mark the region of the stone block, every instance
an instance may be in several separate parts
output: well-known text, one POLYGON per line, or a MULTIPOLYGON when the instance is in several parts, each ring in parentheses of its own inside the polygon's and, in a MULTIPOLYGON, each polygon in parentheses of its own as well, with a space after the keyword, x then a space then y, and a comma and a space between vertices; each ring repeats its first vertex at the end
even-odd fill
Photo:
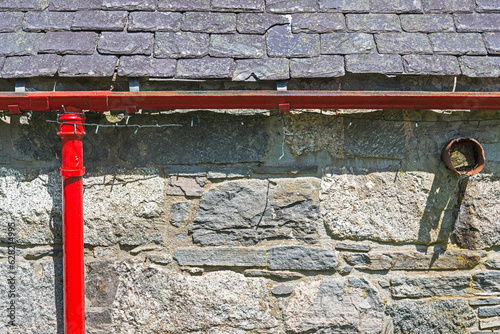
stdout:
POLYGON ((461 71, 457 57, 444 55, 407 55, 403 57, 403 64, 406 74, 429 75, 460 75, 461 71))
POLYGON ((32 32, 49 31, 59 31, 70 30, 72 25, 73 19, 75 14, 71 12, 53 12, 45 11, 39 12, 27 12, 24 21, 23 30, 32 32))
POLYGON ((424 276, 402 277, 393 277, 391 280, 391 293, 394 298, 421 298, 439 296, 460 296, 465 294, 465 290, 470 287, 470 275, 457 274, 452 276, 448 275, 432 276, 428 275, 424 276))
POLYGON ((429 35, 433 48, 435 54, 462 55, 486 55, 487 53, 483 40, 480 34, 476 33, 434 33, 429 35))
POLYGON ((317 11, 318 6, 316 0, 266 0, 266 11, 274 13, 290 13, 309 12, 313 12, 317 11))
POLYGON ((70 55, 64 56, 59 71, 59 75, 63 77, 109 77, 113 75, 118 59, 114 56, 104 56, 95 54, 93 55, 70 55))
POLYGON ((258 35, 236 34, 212 34, 210 37, 210 47, 209 52, 210 56, 215 57, 247 58, 264 58, 265 54, 265 40, 264 36, 258 35))
POLYGON ((264 13, 242 13, 237 15, 237 30, 239 33, 250 34, 265 34, 267 30, 271 27, 275 25, 281 25, 290 23, 288 18, 283 15, 264 13))
POLYGON ((203 57, 208 55, 210 41, 209 34, 185 32, 169 33, 159 32, 155 34, 154 57, 159 58, 186 58, 203 57))
POLYGON ((427 35, 422 33, 382 33, 374 35, 378 50, 382 54, 431 54, 433 53, 431 44, 427 35))
POLYGON ((342 56, 328 55, 322 55, 315 58, 299 58, 291 59, 290 64, 291 78, 312 78, 339 77, 345 75, 344 63, 344 59, 342 56))
POLYGON ((48 0, 14 0, 16 1, 8 0, 0 0, 0 10, 7 11, 28 11, 32 10, 39 11, 46 9, 48 6, 48 0))
POLYGON ((393 1, 379 0, 371 0, 370 12, 373 13, 422 13, 422 5, 421 0, 397 0, 393 1))
POLYGON ((138 33, 116 32, 102 32, 96 49, 102 54, 129 55, 152 55, 154 36, 152 33, 138 33))
POLYGON ((107 10, 116 10, 137 11, 154 11, 156 8, 156 0, 103 0, 102 9, 107 10))
POLYGON ((234 60, 231 58, 218 58, 207 57, 199 59, 182 59, 178 60, 176 78, 194 79, 216 79, 231 78, 234 70, 234 60))
POLYGON ((23 21, 24 15, 24 13, 18 12, 1 12, 0 15, 0 33, 8 33, 15 32, 21 29, 23 21))
POLYGON ((422 0, 423 8, 424 13, 446 13, 450 12, 457 13, 470 13, 474 11, 475 5, 475 0, 422 0))
POLYGON ((337 13, 303 13, 299 14, 292 14, 292 33, 327 33, 337 31, 341 31, 346 29, 346 25, 344 15, 337 13))
POLYGON ((263 277, 276 278, 285 280, 300 279, 306 276, 303 275, 303 274, 295 272, 285 271, 273 271, 261 269, 246 269, 244 272, 245 276, 254 277, 263 277))
POLYGON ((309 248, 294 246, 286 246, 284 247, 278 247, 270 249, 267 253, 268 257, 268 266, 270 269, 283 270, 336 270, 339 264, 335 252, 330 250, 313 248, 309 248))
POLYGON ((51 0, 48 9, 51 11, 67 11, 90 10, 96 10, 101 9, 103 0, 89 0, 85 1, 77 0, 51 0))
POLYGON ((371 73, 394 74, 403 72, 403 68, 401 56, 397 55, 377 54, 374 53, 370 54, 350 54, 346 55, 345 59, 346 63, 346 71, 353 73, 371 73))
POLYGON ((188 12, 183 15, 181 26, 181 30, 185 31, 207 33, 236 33, 236 14, 232 13, 216 13, 212 12, 208 13, 200 12, 188 12))
POLYGON ((484 319, 480 319, 479 324, 479 328, 482 329, 486 330, 489 329, 496 329, 500 327, 500 317, 493 317, 495 318, 484 319))
POLYGON ((39 50, 40 53, 72 54, 82 55, 91 55, 95 52, 98 36, 98 34, 94 32, 48 32, 44 37, 40 43, 39 50))
POLYGON ((204 266, 227 267, 266 267, 266 251, 262 249, 236 248, 187 248, 185 249, 177 249, 174 258, 181 266, 204 266))
POLYGON ((267 52, 270 57, 311 57, 318 56, 320 52, 320 42, 319 35, 315 34, 307 34, 303 33, 293 34, 290 26, 276 26, 271 28, 270 28, 266 35, 267 52))
POLYGON ((335 249, 338 250, 343 251, 362 252, 369 252, 371 248, 369 245, 366 245, 355 243, 350 244, 338 242, 335 245, 335 249))
POLYGON ((472 306, 479 306, 492 305, 496 305, 500 304, 500 298, 490 298, 486 299, 483 299, 469 300, 469 305, 472 306))
POLYGON ((43 34, 33 33, 17 32, 15 33, 4 33, 0 34, 0 56, 14 56, 33 55, 37 54, 39 42, 43 34))
POLYGON ((194 178, 190 178, 175 176, 171 176, 166 190, 167 195, 172 195, 192 197, 199 197, 203 194, 204 186, 206 182, 206 178, 200 177, 194 178))
POLYGON ((459 58, 460 65, 463 75, 470 77, 500 77, 500 58, 492 57, 486 57, 463 56, 459 58))
POLYGON ((176 60, 172 59, 159 59, 143 56, 122 56, 119 61, 118 72, 118 76, 131 77, 161 77, 166 78, 175 76, 176 70, 176 60))
POLYGON ((179 11, 183 12, 188 11, 210 11, 210 0, 157 0, 157 4, 158 10, 163 11, 179 11))
POLYGON ((472 14, 454 14, 455 23, 458 32, 481 32, 498 31, 500 24, 500 13, 487 13, 481 14, 476 13, 472 14))
POLYGON ((50 54, 42 54, 34 56, 8 57, 2 69, 1 74, 1 78, 24 78, 40 76, 53 76, 57 73, 62 57, 58 55, 50 54))
POLYGON ((476 0, 476 6, 477 4, 476 11, 479 12, 500 12, 500 6, 497 0, 476 0))
POLYGON ((289 295, 293 292, 294 288, 293 286, 281 285, 279 285, 272 289, 272 294, 276 296, 285 296, 289 295))
POLYGON ((270 58, 272 59, 254 59, 236 60, 236 67, 233 74, 233 81, 243 81, 250 80, 248 81, 265 80, 282 80, 290 78, 289 63, 289 59, 270 58))
POLYGON ((475 274, 473 278, 474 289, 479 290, 483 294, 498 294, 500 291, 500 272, 497 271, 493 272, 483 272, 475 274))
POLYGON ((89 10, 87 11, 80 11, 76 12, 72 27, 70 28, 73 30, 84 30, 107 31, 122 31, 126 25, 128 14, 126 11, 97 11, 89 10))
POLYGON ((319 0, 319 6, 320 10, 325 11, 330 11, 351 12, 369 12, 370 8, 369 0, 319 0))
POLYGON ((371 34, 361 33, 333 33, 329 34, 321 34, 321 54, 348 54, 371 53, 375 49, 375 45, 373 37, 371 34))
POLYGON ((406 15, 398 15, 401 21, 402 29, 407 32, 424 32, 428 33, 437 32, 453 32, 455 28, 454 25, 453 16, 449 14, 408 14, 406 15))
POLYGON ((360 32, 369 32, 373 33, 380 32, 394 32, 401 31, 401 24, 398 15, 394 14, 347 14, 346 16, 347 26, 350 30, 360 32))
POLYGON ((489 54, 496 55, 500 55, 500 32, 496 33, 484 33, 483 36, 485 44, 489 54))
POLYGON ((479 318, 480 317, 489 317, 500 316, 500 306, 482 306, 477 309, 479 318))
POLYGON ((265 0, 212 0, 211 5, 211 11, 234 12, 263 12, 265 8, 265 0))
POLYGON ((133 12, 129 14, 128 31, 155 31, 176 32, 180 30, 182 14, 174 12, 133 12))
POLYGON ((170 214, 171 215, 170 222, 173 226, 178 227, 182 227, 186 225, 194 216, 195 210, 193 202, 178 202, 171 205, 170 214))

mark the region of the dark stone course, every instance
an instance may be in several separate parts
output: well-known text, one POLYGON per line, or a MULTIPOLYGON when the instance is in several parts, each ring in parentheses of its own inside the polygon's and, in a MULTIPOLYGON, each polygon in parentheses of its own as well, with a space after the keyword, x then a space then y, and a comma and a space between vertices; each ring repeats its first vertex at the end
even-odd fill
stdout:
POLYGON ((487 50, 489 54, 500 55, 500 32, 496 33, 484 33, 483 36, 486 46, 487 50))
POLYGON ((296 246, 287 246, 283 247, 278 247, 268 250, 268 266, 270 269, 281 270, 336 270, 339 264, 334 252, 330 250, 300 247, 296 246))
POLYGON ((84 55, 90 55, 94 53, 97 44, 98 34, 94 32, 48 32, 44 37, 40 44, 39 49, 39 53, 75 54, 84 55))
POLYGON ((405 73, 409 74, 430 75, 460 75, 461 72, 457 57, 444 55, 407 55, 403 57, 403 64, 405 69, 405 73))
POLYGON ((428 35, 431 42, 435 54, 462 55, 486 55, 487 53, 481 34, 476 33, 434 33, 428 35))
POLYGON ((20 12, 1 12, 0 15, 0 33, 14 32, 19 31, 23 23, 24 13, 20 12))
POLYGON ((500 13, 488 13, 480 14, 474 13, 476 14, 454 14, 455 22, 457 31, 462 32, 479 32, 500 31, 500 13))
POLYGON ((371 0, 370 12, 373 13, 422 13, 422 7, 421 0, 395 0, 391 1, 383 0, 371 0))
POLYGON ((473 12, 475 5, 474 0, 422 0, 424 13, 441 13, 454 12, 461 13, 459 12, 468 13, 473 12))
POLYGON ((448 276, 441 275, 439 276, 424 276, 402 277, 393 277, 391 280, 391 293, 394 298, 419 298, 439 296, 456 296, 463 295, 467 292, 465 290, 470 287, 470 276, 466 275, 448 276))
POLYGON ((250 34, 265 34, 267 30, 271 27, 275 25, 279 25, 288 24, 289 22, 286 16, 277 14, 261 13, 262 14, 254 13, 242 13, 237 15, 237 30, 239 33, 250 34))
POLYGON ((346 16, 347 26, 350 30, 360 32, 394 32, 401 31, 401 26, 400 21, 398 15, 394 14, 347 14, 346 16))
POLYGON ((374 50, 375 46, 374 40, 372 34, 360 33, 331 33, 329 34, 321 34, 321 54, 347 54, 370 53, 374 50))
POLYGON ((143 56, 122 56, 119 61, 118 72, 118 76, 131 77, 171 77, 175 76, 176 70, 176 60, 172 59, 159 59, 143 56))
POLYGON ((9 11, 20 11, 39 10, 37 11, 43 10, 47 8, 49 4, 49 0, 0 0, 0 10, 9 11))
POLYGON ((102 8, 106 10, 115 10, 142 11, 146 10, 147 11, 154 11, 156 8, 156 0, 103 0, 102 8))
POLYGON ((40 12, 30 12, 26 13, 23 29, 25 31, 37 32, 42 31, 59 31, 70 30, 75 14, 71 12, 55 12, 44 11, 40 12))
POLYGON ((131 12, 129 18, 128 31, 158 31, 175 32, 180 31, 181 22, 182 14, 175 12, 131 12))
POLYGON ((193 12, 189 12, 184 14, 182 19, 181 30, 186 31, 194 32, 213 33, 236 33, 236 14, 232 13, 213 13, 193 12))
POLYGON ((3 67, 1 74, 1 78, 23 78, 39 76, 54 76, 59 68, 62 56, 51 54, 42 54, 40 55, 16 57, 8 57, 3 67))
POLYGON ((292 34, 290 26, 274 26, 276 27, 270 28, 266 36, 267 52, 270 57, 311 57, 318 56, 320 52, 320 39, 318 34, 304 34, 306 33, 292 34))
POLYGON ((497 294, 500 290, 500 272, 496 271, 494 272, 483 272, 475 274, 473 278, 474 289, 479 290, 484 293, 488 293, 497 294))
POLYGON ((282 58, 273 58, 269 59, 254 59, 236 60, 236 67, 232 79, 235 81, 243 81, 250 80, 248 81, 265 80, 282 80, 289 79, 290 76, 289 71, 289 60, 282 58))
POLYGON ((13 56, 32 55, 36 55, 38 50, 38 45, 41 38, 43 34, 33 33, 18 32, 14 33, 0 33, 0 56, 13 56))
POLYGON ((500 316, 500 306, 484 306, 478 308, 478 316, 481 317, 487 317, 500 316))
POLYGON ((277 13, 290 13, 309 12, 313 12, 317 11, 318 7, 316 0, 266 0, 266 7, 267 11, 277 13))
POLYGON ((182 59, 178 60, 176 78, 194 79, 214 79, 231 78, 234 70, 234 60, 231 58, 219 58, 206 57, 199 59, 182 59))
POLYGON ((151 33, 137 33, 115 32, 103 32, 101 35, 96 49, 102 54, 129 55, 151 55, 153 50, 153 40, 154 35, 151 33))
POLYGON ((463 75, 470 77, 500 77, 500 58, 494 57, 465 56, 459 57, 461 68, 463 75))
POLYGON ((335 245, 335 249, 338 250, 356 252, 369 252, 371 248, 369 245, 357 244, 358 243, 349 244, 337 242, 335 245))
POLYGON ((320 10, 330 11, 349 12, 369 12, 370 7, 369 0, 319 0, 319 6, 320 10))
POLYGON ((51 0, 48 9, 51 11, 67 11, 88 10, 92 10, 101 9, 103 0, 84 0, 86 1, 78 0, 51 0))
POLYGON ((174 258, 181 266, 207 266, 252 267, 266 267, 266 251, 262 249, 236 248, 186 248, 176 250, 174 258))
POLYGON ((265 54, 265 37, 260 35, 238 34, 212 34, 210 38, 210 45, 209 52, 210 56, 215 57, 249 58, 264 58, 265 54))
POLYGON ((496 305, 500 304, 500 298, 489 298, 487 299, 483 299, 469 300, 469 305, 471 306, 475 306, 496 305))
POLYGON ((455 30, 454 22, 452 15, 448 14, 410 14, 406 15, 398 15, 401 21, 402 29, 407 32, 451 32, 455 30))
POLYGON ((158 10, 163 11, 206 11, 210 10, 210 0, 158 0, 157 7, 158 5, 158 10))
POLYGON ((127 21, 128 12, 124 11, 79 11, 76 12, 72 27, 70 27, 74 30, 95 30, 100 31, 102 30, 119 31, 123 30, 127 21))
POLYGON ((169 33, 158 32, 155 35, 154 55, 158 58, 188 58, 203 57, 208 55, 210 42, 209 34, 185 32, 169 33))
POLYGON ((379 53, 384 54, 432 54, 432 47, 426 34, 418 33, 383 33, 375 35, 375 39, 379 53))
POLYGON ((315 58, 301 58, 291 59, 290 64, 291 78, 314 78, 339 77, 345 75, 344 62, 344 57, 333 55, 332 56, 326 55, 322 55, 315 58))
POLYGON ((63 77, 109 77, 113 75, 118 59, 114 56, 103 56, 96 54, 92 55, 68 55, 64 56, 59 71, 59 75, 63 77))
POLYGON ((476 6, 476 11, 479 12, 500 12, 500 3, 496 0, 476 0, 477 8, 476 6))
POLYGON ((372 53, 370 54, 354 54, 345 56, 346 64, 346 71, 353 73, 371 73, 392 74, 401 73, 403 72, 403 68, 401 56, 397 55, 379 54, 372 53))
POLYGON ((212 0, 211 5, 211 11, 235 12, 263 12, 265 8, 265 0, 212 0))
POLYGON ((303 13, 292 15, 292 32, 295 33, 326 33, 345 30, 346 26, 344 16, 338 13, 303 13))

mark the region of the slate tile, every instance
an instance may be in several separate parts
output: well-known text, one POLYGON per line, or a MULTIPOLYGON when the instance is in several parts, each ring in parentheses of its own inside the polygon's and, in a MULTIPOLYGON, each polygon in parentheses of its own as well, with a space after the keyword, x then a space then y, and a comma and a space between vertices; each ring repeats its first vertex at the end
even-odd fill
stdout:
POLYGON ((154 11, 156 8, 156 0, 103 0, 102 9, 109 10, 120 10, 137 11, 154 11))
POLYGON ((408 14, 406 15, 399 15, 400 21, 401 21, 402 29, 407 32, 451 32, 455 30, 455 27, 452 15, 448 14, 408 14))
POLYGON ((269 58, 265 59, 253 59, 237 60, 235 70, 233 74, 233 81, 245 81, 268 80, 284 80, 289 79, 289 60, 285 58, 269 58))
POLYGON ((370 53, 374 50, 375 46, 373 35, 364 33, 333 33, 329 34, 321 34, 321 54, 347 54, 370 53))
POLYGON ((456 12, 469 13, 474 11, 475 5, 474 0, 422 0, 423 4, 423 9, 425 13, 452 13, 456 12))
POLYGON ((461 68, 463 75, 470 77, 500 77, 500 57, 469 56, 463 56, 459 58, 461 68))
POLYGON ((274 13, 291 13, 310 12, 314 12, 318 10, 318 5, 316 0, 266 0, 266 11, 274 13))
POLYGON ((118 61, 118 57, 112 56, 95 54, 93 55, 68 55, 64 56, 59 70, 59 76, 64 77, 111 77, 114 73, 115 68, 118 61))
POLYGON ((75 54, 80 55, 91 55, 95 52, 98 36, 98 34, 94 32, 48 32, 41 41, 39 49, 39 53, 75 54))
POLYGON ((49 4, 49 0, 0 0, 0 10, 7 11, 20 11, 39 10, 43 10, 47 8, 49 4))
POLYGON ((232 13, 220 13, 188 12, 183 15, 181 26, 181 30, 186 31, 194 32, 213 33, 236 33, 236 14, 232 13))
POLYGON ((154 56, 158 58, 189 58, 202 57, 208 55, 210 41, 209 34, 185 32, 170 33, 166 32, 157 32, 155 35, 154 56))
POLYGON ((212 34, 210 38, 210 45, 209 52, 210 56, 215 57, 247 58, 263 58, 265 55, 266 44, 265 46, 265 37, 261 35, 237 34, 212 34))
POLYGON ((379 53, 384 54, 432 54, 432 47, 426 34, 418 33, 381 33, 374 36, 379 53))
POLYGON ((78 0, 51 0, 48 9, 51 11, 69 11, 88 10, 92 10, 101 9, 103 0, 84 0, 86 1, 78 0))
POLYGON ((500 33, 484 33, 483 36, 486 46, 487 49, 489 54, 493 54, 496 55, 500 54, 500 33))
POLYGON ((130 77, 162 77, 166 78, 175 76, 176 72, 176 65, 177 61, 173 59, 157 59, 152 57, 140 56, 123 56, 119 58, 118 74, 119 76, 130 77))
POLYGON ((27 12, 25 18, 23 28, 24 31, 38 32, 43 31, 59 31, 70 30, 75 14, 71 12, 58 12, 40 11, 35 12, 27 12))
POLYGON ((0 33, 13 32, 20 30, 23 22, 24 17, 24 13, 20 12, 1 12, 0 15, 0 33))
POLYGON ((371 73, 392 74, 403 73, 403 68, 401 56, 392 54, 381 54, 371 53, 369 54, 354 54, 345 56, 346 66, 346 71, 353 73, 371 73))
POLYGON ((62 57, 54 54, 44 54, 40 55, 15 57, 8 57, 6 60, 1 73, 1 78, 23 78, 43 76, 54 76, 59 68, 62 57))
POLYGON ((326 33, 345 30, 346 26, 345 19, 343 14, 337 13, 303 13, 299 14, 292 14, 292 32, 295 33, 326 33))
POLYGON ((457 57, 444 55, 407 55, 403 57, 403 64, 406 74, 431 75, 460 75, 461 72, 457 57))
POLYGON ((373 13, 422 13, 422 5, 421 0, 394 0, 390 1, 384 0, 371 0, 370 12, 373 13))
POLYGON ((158 10, 163 11, 210 11, 210 0, 158 0, 157 4, 158 10))
POLYGON ((38 50, 38 45, 40 40, 43 35, 36 33, 17 32, 15 33, 0 33, 0 56, 11 56, 32 55, 36 54, 38 50))
POLYGON ((435 54, 462 55, 486 55, 487 53, 481 34, 475 33, 434 33, 429 35, 430 40, 435 54))
POLYGON ((370 11, 370 7, 369 0, 319 0, 319 7, 321 11, 335 11, 351 13, 366 13, 370 11))
POLYGON ((103 32, 98 42, 97 49, 101 54, 132 55, 151 55, 153 50, 154 34, 150 33, 138 33, 116 32, 103 32))
POLYGON ((319 35, 315 34, 304 34, 306 33, 292 34, 290 26, 276 26, 271 28, 270 28, 266 36, 267 53, 271 57, 311 57, 318 56, 320 52, 320 40, 319 35))
POLYGON ((104 30, 119 31, 123 30, 127 21, 128 12, 124 11, 78 11, 75 15, 74 21, 72 27, 73 30, 97 30, 99 31, 104 30))
POLYGON ((180 30, 182 14, 175 12, 131 12, 129 18, 128 31, 160 31, 175 32, 180 30))
POLYGON ((350 30, 358 32, 392 32, 401 31, 401 24, 398 15, 394 14, 347 14, 346 16, 347 26, 350 30))
POLYGON ((273 26, 276 25, 290 24, 289 20, 286 16, 277 14, 261 13, 242 13, 237 15, 237 30, 239 33, 252 34, 265 34, 268 29, 273 26))
POLYGON ((212 0, 211 9, 213 11, 236 12, 263 12, 265 8, 265 0, 212 0))
POLYGON ((457 31, 462 32, 481 32, 500 31, 500 14, 496 13, 488 13, 480 14, 474 13, 476 14, 454 14, 455 22, 457 31))
POLYGON ((315 58, 295 58, 290 60, 290 72, 292 78, 316 78, 339 77, 345 75, 344 60, 344 56, 326 55, 322 55, 315 58))
POLYGON ((230 58, 218 58, 207 57, 199 59, 182 59, 178 60, 176 78, 192 79, 216 79, 231 78, 234 70, 234 60, 230 58))
POLYGON ((477 4, 476 11, 479 12, 500 12, 500 2, 497 0, 476 0, 476 6, 477 4))

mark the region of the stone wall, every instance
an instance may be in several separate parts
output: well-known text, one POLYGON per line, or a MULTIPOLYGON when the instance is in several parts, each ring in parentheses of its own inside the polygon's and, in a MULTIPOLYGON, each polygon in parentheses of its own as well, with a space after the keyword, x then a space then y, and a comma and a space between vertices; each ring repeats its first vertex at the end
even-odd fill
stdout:
MULTIPOLYGON (((300 334, 321 333, 475 333, 500 328, 500 201, 500 159, 498 123, 500 112, 373 111, 369 113, 333 110, 280 116, 272 112, 216 112, 204 111, 132 117, 129 124, 183 124, 179 127, 124 129, 86 127, 84 188, 87 333, 174 333, 209 334, 280 333, 300 334), (484 171, 475 177, 461 178, 445 168, 439 157, 446 141, 458 136, 472 136, 484 146, 487 161, 484 171)), ((0 333, 62 333, 61 184, 57 169, 60 164, 60 145, 52 115, 2 118, 0 124, 0 333), (16 224, 16 327, 7 327, 8 285, 8 223, 16 224)), ((125 121, 115 117, 88 116, 88 122, 104 125, 125 121)))

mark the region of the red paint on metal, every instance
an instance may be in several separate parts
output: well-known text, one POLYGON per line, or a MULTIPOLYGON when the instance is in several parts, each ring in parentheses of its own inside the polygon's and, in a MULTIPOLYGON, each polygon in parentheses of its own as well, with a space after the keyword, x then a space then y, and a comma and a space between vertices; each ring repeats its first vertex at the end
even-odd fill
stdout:
POLYGON ((61 171, 63 187, 63 239, 64 261, 64 318, 65 334, 85 334, 84 270, 83 216, 83 176, 85 172, 83 165, 83 148, 82 141, 85 134, 83 122, 85 118, 80 109, 69 106, 65 108, 69 112, 59 116, 60 126, 58 134, 62 141, 62 164, 61 171))
POLYGON ((19 105, 8 105, 8 109, 11 114, 22 114, 22 110, 21 112, 19 105))
POLYGON ((290 111, 290 104, 286 103, 282 104, 279 104, 279 113, 281 114, 285 113, 289 113, 290 111))

